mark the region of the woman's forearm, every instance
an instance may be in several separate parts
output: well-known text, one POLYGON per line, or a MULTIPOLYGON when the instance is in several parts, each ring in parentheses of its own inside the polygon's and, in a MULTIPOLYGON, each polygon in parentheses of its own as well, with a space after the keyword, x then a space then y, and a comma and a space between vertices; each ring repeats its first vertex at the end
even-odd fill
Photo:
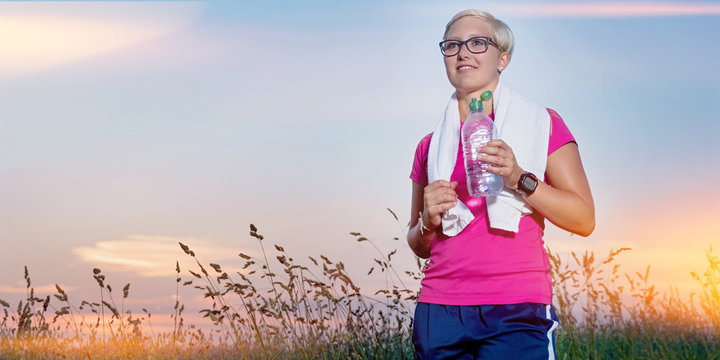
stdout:
POLYGON ((595 226, 594 206, 591 199, 589 202, 576 193, 557 189, 543 182, 539 182, 535 191, 532 195, 525 197, 526 202, 552 223, 559 227, 576 234, 583 236, 587 236, 591 234, 595 226))
POLYGON ((407 240, 410 247, 417 256, 421 258, 429 258, 430 254, 430 250, 432 242, 435 236, 435 231, 433 230, 427 231, 429 230, 421 230, 421 226, 416 217, 414 225, 410 227, 407 236, 407 240))

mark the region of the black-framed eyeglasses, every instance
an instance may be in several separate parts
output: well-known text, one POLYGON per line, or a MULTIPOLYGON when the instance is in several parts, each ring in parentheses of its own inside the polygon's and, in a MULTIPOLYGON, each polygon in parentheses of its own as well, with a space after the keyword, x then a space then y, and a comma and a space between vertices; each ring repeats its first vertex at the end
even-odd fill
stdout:
POLYGON ((502 52, 502 50, 498 44, 493 41, 490 37, 474 37, 465 41, 455 40, 446 40, 439 43, 442 54, 447 57, 457 55, 464 44, 467 47, 468 51, 475 54, 483 53, 487 51, 489 44, 495 47, 502 52))

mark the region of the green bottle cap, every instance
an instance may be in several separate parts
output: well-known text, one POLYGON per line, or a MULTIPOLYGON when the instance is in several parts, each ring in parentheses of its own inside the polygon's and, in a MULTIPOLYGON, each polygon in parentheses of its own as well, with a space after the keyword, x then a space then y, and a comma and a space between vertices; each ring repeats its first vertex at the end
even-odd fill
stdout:
POLYGON ((490 91, 486 91, 482 93, 480 97, 482 101, 486 101, 491 99, 492 95, 492 92, 490 91))
POLYGON ((483 111, 483 107, 482 102, 475 98, 472 98, 471 102, 469 106, 471 112, 483 111))
POLYGON ((492 97, 492 92, 490 91, 484 91, 480 96, 480 100, 474 98, 473 97, 469 106, 471 112, 483 111, 483 108, 482 101, 487 101, 491 99, 492 97))

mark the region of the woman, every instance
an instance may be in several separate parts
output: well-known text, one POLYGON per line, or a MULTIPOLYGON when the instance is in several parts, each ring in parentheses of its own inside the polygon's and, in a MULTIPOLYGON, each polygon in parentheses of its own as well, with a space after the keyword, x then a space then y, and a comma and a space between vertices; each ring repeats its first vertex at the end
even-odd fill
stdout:
POLYGON ((455 91, 435 131, 421 140, 417 149, 411 177, 413 181, 411 215, 408 243, 417 256, 430 259, 415 312, 413 339, 418 357, 422 359, 460 358, 505 359, 554 359, 554 331, 558 325, 552 302, 550 267, 542 238, 545 219, 570 232, 587 237, 594 229, 594 204, 575 140, 557 113, 533 103, 499 80, 510 60, 513 48, 513 35, 507 25, 485 12, 467 10, 459 13, 449 22, 440 45, 448 78, 455 91), (469 102, 487 90, 494 92, 493 98, 483 102, 484 108, 499 129, 499 139, 491 141, 479 151, 488 171, 502 176, 505 188, 498 197, 474 198, 468 195, 459 131, 461 124, 469 114, 469 102))

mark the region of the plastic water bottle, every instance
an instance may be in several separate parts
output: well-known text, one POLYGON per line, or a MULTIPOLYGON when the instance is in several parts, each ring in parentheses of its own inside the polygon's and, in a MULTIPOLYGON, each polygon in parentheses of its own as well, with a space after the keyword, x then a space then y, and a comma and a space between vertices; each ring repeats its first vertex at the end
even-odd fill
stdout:
MULTIPOLYGON (((477 151, 491 140, 497 138, 497 131, 493 121, 483 112, 482 101, 473 98, 470 105, 470 114, 462 126, 462 142, 468 189, 470 196, 475 197, 497 196, 503 189, 503 177, 487 171, 482 168, 485 163, 479 160, 481 154, 477 151)), ((492 96, 492 92, 486 91, 481 95, 481 99, 486 100, 492 96)))

